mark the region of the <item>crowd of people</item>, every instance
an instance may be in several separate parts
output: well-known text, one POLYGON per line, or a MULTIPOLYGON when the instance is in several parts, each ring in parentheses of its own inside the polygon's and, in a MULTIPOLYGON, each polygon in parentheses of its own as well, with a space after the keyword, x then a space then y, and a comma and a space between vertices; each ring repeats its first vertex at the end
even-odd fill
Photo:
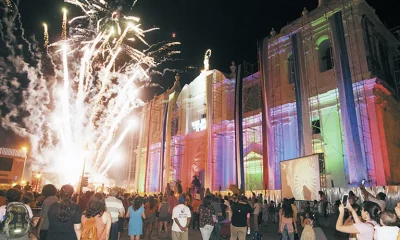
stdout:
POLYGON ((338 216, 336 224, 336 230, 344 233, 348 233, 351 240, 369 240, 373 239, 378 240, 395 240, 400 239, 399 231, 400 207, 400 200, 394 210, 394 211, 386 209, 386 194, 380 191, 375 197, 365 189, 364 185, 360 185, 360 190, 364 197, 365 201, 358 205, 359 198, 351 190, 349 193, 349 198, 347 203, 338 203, 338 216))
MULTIPOLYGON (((183 193, 175 193, 170 187, 163 193, 140 196, 136 194, 123 193, 111 188, 107 196, 103 193, 87 192, 78 197, 71 185, 64 185, 58 191, 54 185, 48 184, 43 187, 41 194, 32 193, 29 188, 22 189, 18 186, 5 192, 0 191, 0 212, 1 230, 0 239, 14 239, 27 240, 34 236, 41 240, 73 240, 80 239, 119 240, 126 228, 131 240, 150 239, 155 236, 159 238, 171 238, 175 240, 185 240, 189 238, 188 232, 189 228, 198 229, 203 239, 219 239, 230 236, 231 240, 244 240, 246 236, 252 234, 254 239, 260 239, 259 226, 271 223, 278 224, 279 239, 321 240, 326 239, 322 229, 318 228, 316 212, 311 205, 307 205, 300 214, 293 199, 283 199, 282 203, 277 204, 273 201, 264 200, 262 195, 253 193, 248 198, 241 194, 229 194, 225 196, 213 194, 207 189, 196 188, 183 193), (32 208, 40 207, 39 221, 35 224, 31 222, 33 215, 32 208)), ((337 215, 336 229, 341 232, 349 234, 349 239, 366 240, 397 240, 399 233, 400 201, 393 212, 386 209, 386 195, 380 192, 375 197, 361 185, 361 191, 366 201, 360 204, 360 198, 350 191, 347 205, 337 203, 334 211, 337 215)), ((324 192, 319 203, 326 208, 326 197, 324 192)), ((321 210, 320 217, 326 215, 326 210, 321 210)))

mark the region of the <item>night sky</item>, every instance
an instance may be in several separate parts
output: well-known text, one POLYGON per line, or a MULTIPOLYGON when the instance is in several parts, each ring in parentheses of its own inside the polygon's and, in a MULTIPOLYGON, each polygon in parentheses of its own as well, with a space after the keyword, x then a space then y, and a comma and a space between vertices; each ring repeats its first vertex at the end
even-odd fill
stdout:
MULTIPOLYGON (((302 9, 306 7, 310 11, 316 8, 319 0, 280 0, 276 1, 258 0, 201 0, 138 0, 135 6, 128 14, 140 17, 144 28, 159 27, 161 30, 147 34, 146 38, 148 42, 153 43, 172 39, 172 33, 176 33, 176 40, 182 43, 180 47, 182 61, 175 63, 174 67, 183 69, 188 66, 194 66, 198 69, 182 75, 181 81, 183 85, 188 83, 196 77, 202 67, 204 53, 208 48, 212 49, 211 64, 211 69, 217 69, 226 72, 230 72, 229 67, 233 59, 238 64, 244 61, 255 64, 257 60, 256 47, 257 41, 267 37, 272 27, 278 32, 282 27, 301 16, 302 9)), ((45 22, 49 25, 50 43, 60 39, 61 27, 62 7, 66 7, 69 12, 69 17, 81 15, 81 11, 75 6, 66 3, 62 0, 20 0, 20 10, 27 37, 34 35, 38 41, 42 42, 43 30, 42 23, 45 22)), ((397 8, 383 0, 366 0, 375 9, 382 22, 390 29, 400 25, 397 8)), ((5 137, 0 139, 0 146, 19 147, 21 140, 7 131, 6 135, 0 127, 0 135, 5 137)), ((157 78, 156 82, 165 88, 172 87, 174 79, 172 72, 162 77, 157 78)), ((165 91, 161 87, 151 91, 158 93, 165 91)), ((126 0, 128 6, 132 5, 133 0, 126 0)))
MULTIPOLYGON (((319 0, 282 0, 278 1, 252 0, 245 1, 231 0, 138 0, 135 6, 130 13, 141 18, 143 28, 159 27, 161 30, 147 34, 146 39, 151 43, 172 39, 172 33, 176 33, 176 39, 182 43, 181 48, 182 53, 180 57, 185 60, 173 66, 180 69, 189 66, 194 66, 199 69, 183 76, 183 83, 187 83, 195 78, 202 67, 204 53, 208 48, 212 49, 211 67, 226 72, 230 72, 229 67, 233 59, 237 64, 245 61, 255 64, 257 60, 256 49, 257 41, 266 37, 273 27, 279 32, 282 27, 300 17, 304 6, 310 11, 316 8, 319 0)), ((75 6, 63 2, 63 0, 21 0, 20 10, 27 35, 36 34, 37 39, 42 41, 42 23, 46 22, 49 26, 50 42, 59 40, 61 23, 61 8, 66 7, 69 11, 69 17, 82 14, 75 6)), ((392 11, 394 6, 382 0, 366 0, 370 5, 376 9, 378 15, 382 21, 390 29, 400 25, 397 11, 392 11)), ((165 88, 173 86, 173 75, 169 74, 159 82, 165 88)), ((132 4, 133 0, 126 0, 128 7, 132 4)))

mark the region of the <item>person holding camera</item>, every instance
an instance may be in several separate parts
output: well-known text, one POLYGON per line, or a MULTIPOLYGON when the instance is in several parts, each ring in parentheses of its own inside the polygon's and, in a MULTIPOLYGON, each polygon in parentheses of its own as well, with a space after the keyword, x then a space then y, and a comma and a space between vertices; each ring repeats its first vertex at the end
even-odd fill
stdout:
POLYGON ((342 203, 339 207, 339 216, 337 220, 336 226, 336 230, 345 233, 356 234, 357 240, 372 240, 374 235, 374 227, 379 223, 379 218, 380 208, 378 204, 369 201, 365 201, 362 206, 361 217, 366 222, 362 222, 358 216, 357 213, 349 203, 344 206, 342 203), (348 209, 349 213, 352 214, 355 223, 351 225, 344 225, 344 217, 345 207, 348 209))

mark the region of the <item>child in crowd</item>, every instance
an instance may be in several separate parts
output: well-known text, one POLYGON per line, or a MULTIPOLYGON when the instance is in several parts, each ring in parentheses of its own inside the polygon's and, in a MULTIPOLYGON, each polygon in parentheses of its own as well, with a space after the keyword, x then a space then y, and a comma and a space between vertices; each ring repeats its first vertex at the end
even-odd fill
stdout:
POLYGON ((398 219, 395 213, 391 211, 385 210, 387 211, 382 212, 380 216, 380 228, 379 226, 375 226, 375 230, 374 237, 375 240, 394 240, 398 239, 399 233, 399 229, 397 225, 398 223, 398 219))

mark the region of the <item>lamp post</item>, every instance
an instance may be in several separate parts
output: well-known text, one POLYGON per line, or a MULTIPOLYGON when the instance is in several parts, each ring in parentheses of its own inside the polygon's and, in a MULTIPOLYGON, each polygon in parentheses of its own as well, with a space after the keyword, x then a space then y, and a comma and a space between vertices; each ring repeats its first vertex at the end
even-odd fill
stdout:
POLYGON ((21 149, 25 154, 24 162, 23 167, 21 179, 21 184, 24 179, 25 168, 27 159, 27 155, 28 151, 27 147, 22 147, 21 149))
POLYGON ((83 166, 81 177, 79 192, 78 194, 80 195, 82 193, 83 185, 83 179, 85 174, 86 160, 87 159, 85 155, 83 166))
POLYGON ((84 158, 82 172, 80 180, 79 190, 78 194, 77 203, 79 203, 82 193, 83 185, 83 180, 85 172, 87 156, 88 154, 88 146, 86 145, 84 152, 84 158))
POLYGON ((40 191, 41 179, 42 175, 40 171, 36 174, 36 184, 35 188, 38 193, 40 191))

